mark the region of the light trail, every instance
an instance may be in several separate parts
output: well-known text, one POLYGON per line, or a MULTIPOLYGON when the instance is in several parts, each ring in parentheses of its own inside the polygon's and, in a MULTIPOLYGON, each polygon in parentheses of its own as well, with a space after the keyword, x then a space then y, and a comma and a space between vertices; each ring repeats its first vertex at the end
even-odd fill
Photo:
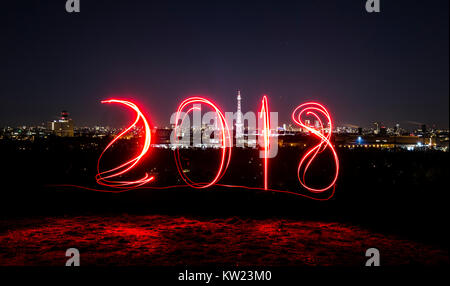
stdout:
POLYGON ((298 166, 298 179, 302 186, 311 192, 316 193, 320 193, 326 191, 335 186, 339 172, 339 160, 336 152, 330 141, 333 126, 331 116, 324 106, 315 102, 307 102, 297 107, 292 114, 292 118, 295 123, 301 127, 307 130, 320 139, 320 142, 312 148, 302 157, 298 166), (335 166, 335 173, 331 182, 323 188, 314 188, 307 185, 305 181, 305 176, 311 164, 314 160, 318 153, 322 152, 327 148, 331 149, 335 166), (309 115, 315 117, 318 121, 320 126, 319 131, 306 124, 302 121, 302 115, 309 115), (329 131, 326 135, 323 123, 319 115, 324 116, 327 120, 329 131), (303 170, 301 177, 300 175, 302 168, 303 170))
POLYGON ((128 107, 136 112, 136 118, 132 124, 119 134, 108 144, 99 157, 97 164, 97 174, 95 178, 98 184, 108 187, 121 189, 119 190, 104 190, 74 185, 51 185, 55 187, 74 187, 82 189, 101 192, 118 193, 129 191, 133 189, 153 189, 157 190, 188 187, 200 189, 216 186, 228 188, 240 188, 252 190, 259 190, 296 195, 324 202, 334 196, 339 170, 339 162, 337 154, 330 141, 331 137, 332 123, 331 116, 323 105, 315 102, 308 102, 296 107, 292 114, 293 121, 298 125, 307 130, 320 139, 319 143, 307 151, 300 160, 297 171, 298 179, 305 189, 313 193, 322 193, 328 190, 333 189, 327 197, 316 197, 292 191, 272 189, 268 188, 268 152, 270 148, 270 114, 267 96, 263 96, 260 112, 263 119, 264 147, 264 188, 222 184, 217 183, 225 173, 229 165, 231 157, 232 138, 224 115, 214 103, 202 97, 191 97, 183 101, 177 109, 175 125, 175 141, 178 142, 177 129, 180 127, 178 123, 181 119, 181 125, 190 112, 199 108, 194 106, 188 109, 183 118, 179 117, 190 104, 206 104, 215 110, 220 123, 222 141, 221 161, 215 177, 209 182, 193 182, 183 171, 178 147, 174 152, 175 160, 178 172, 186 184, 169 186, 143 186, 155 178, 146 173, 144 177, 133 181, 111 180, 113 178, 119 177, 132 170, 149 151, 151 140, 151 131, 147 120, 136 104, 126 100, 112 99, 102 101, 102 103, 118 103, 128 107), (106 151, 121 137, 135 127, 141 119, 145 129, 145 136, 143 148, 136 157, 114 168, 100 172, 100 161, 106 151), (305 175, 316 156, 328 148, 331 150, 335 165, 335 172, 332 181, 323 188, 314 188, 307 185, 305 181, 305 175), (314 117, 319 123, 320 128, 317 130, 305 124, 301 118, 305 115, 314 117), (330 131, 325 135, 325 128, 321 117, 325 117, 330 131))
POLYGON ((146 118, 136 104, 126 100, 114 99, 100 101, 103 103, 116 103, 124 105, 135 111, 136 117, 133 123, 123 131, 120 133, 108 144, 99 157, 97 164, 97 174, 95 178, 97 183, 104 186, 115 188, 135 188, 143 185, 155 179, 147 173, 140 179, 131 181, 121 180, 110 180, 113 178, 117 178, 133 169, 146 154, 150 148, 151 140, 151 131, 148 122, 146 118), (135 127, 140 120, 142 121, 145 131, 144 144, 142 150, 136 157, 114 168, 104 171, 100 171, 100 162, 105 152, 119 139, 135 127))
POLYGON ((262 132, 264 137, 264 189, 267 190, 268 188, 268 152, 270 148, 270 113, 268 105, 268 100, 266 95, 264 95, 262 101, 261 105, 260 116, 263 120, 263 128, 262 132))
MULTIPOLYGON (((180 152, 178 147, 174 151, 174 155, 177 169, 182 179, 190 186, 194 188, 207 188, 217 183, 224 175, 228 167, 231 157, 232 137, 231 139, 230 132, 225 117, 218 107, 212 102, 202 97, 190 97, 183 101, 179 106, 177 110, 174 129, 175 134, 179 134, 177 132, 179 125, 180 116, 185 108, 192 104, 205 104, 215 110, 219 120, 222 140, 221 141, 221 149, 222 149, 219 167, 214 178, 210 182, 206 183, 194 182, 187 176, 183 170, 180 158, 180 152)), ((197 107, 191 107, 181 121, 183 122, 186 115, 197 107)), ((175 136, 175 143, 178 144, 178 136, 175 136)))

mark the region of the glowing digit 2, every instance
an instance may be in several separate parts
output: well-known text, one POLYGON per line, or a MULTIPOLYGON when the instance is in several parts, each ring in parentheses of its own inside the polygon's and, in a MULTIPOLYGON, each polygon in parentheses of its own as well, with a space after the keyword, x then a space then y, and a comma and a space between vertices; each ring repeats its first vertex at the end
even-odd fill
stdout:
POLYGON ((136 117, 133 123, 118 135, 108 144, 99 157, 97 164, 97 174, 95 178, 98 184, 114 188, 135 188, 143 185, 155 179, 147 173, 140 179, 132 181, 113 180, 111 179, 123 175, 133 169, 146 154, 150 148, 151 138, 151 131, 148 122, 146 118, 136 104, 126 100, 114 99, 105 100, 100 102, 105 103, 118 103, 126 106, 135 111, 136 117), (145 135, 143 147, 140 153, 136 157, 114 168, 104 171, 100 171, 100 161, 106 151, 119 139, 125 134, 135 127, 140 120, 142 121, 145 131, 145 135))

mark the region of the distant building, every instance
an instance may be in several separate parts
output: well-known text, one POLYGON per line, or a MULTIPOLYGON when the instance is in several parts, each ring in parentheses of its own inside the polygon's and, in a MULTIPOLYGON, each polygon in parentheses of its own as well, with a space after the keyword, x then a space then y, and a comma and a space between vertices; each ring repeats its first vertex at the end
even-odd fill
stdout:
POLYGON ((74 135, 74 124, 73 120, 69 118, 69 114, 67 111, 63 111, 62 110, 60 119, 51 121, 47 123, 47 129, 57 136, 64 137, 73 137, 74 135))
POLYGON ((380 123, 378 122, 374 122, 375 128, 373 133, 376 135, 378 135, 380 132, 380 123))
POLYGON ((314 124, 315 129, 319 130, 321 128, 320 121, 319 120, 315 120, 314 122, 315 126, 314 124))
POLYGON ((174 129, 165 128, 163 129, 153 129, 152 132, 153 133, 152 136, 153 136, 152 140, 152 144, 156 144, 163 145, 163 144, 168 145, 171 143, 170 140, 170 136, 173 130, 174 129))
POLYGON ((394 128, 394 134, 398 136, 399 135, 401 134, 400 128, 400 124, 398 123, 397 123, 394 128))
POLYGON ((427 129, 425 124, 422 124, 421 127, 421 131, 423 134, 427 133, 427 129))

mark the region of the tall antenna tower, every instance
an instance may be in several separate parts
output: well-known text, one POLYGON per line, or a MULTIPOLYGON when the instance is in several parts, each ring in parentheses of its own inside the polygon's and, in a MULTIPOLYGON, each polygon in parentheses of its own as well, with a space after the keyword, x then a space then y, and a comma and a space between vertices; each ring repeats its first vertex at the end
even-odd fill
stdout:
POLYGON ((241 97, 240 90, 237 90, 237 107, 236 126, 236 139, 242 139, 243 137, 243 124, 242 120, 241 103, 241 97))

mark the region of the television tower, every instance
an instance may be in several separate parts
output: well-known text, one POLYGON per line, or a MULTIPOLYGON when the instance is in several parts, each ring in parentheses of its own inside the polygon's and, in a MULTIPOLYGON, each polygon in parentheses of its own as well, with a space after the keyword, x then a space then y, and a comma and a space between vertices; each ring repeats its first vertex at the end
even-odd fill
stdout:
POLYGON ((236 139, 242 139, 243 135, 243 125, 242 121, 241 102, 241 97, 240 90, 237 90, 237 107, 236 126, 236 139))

